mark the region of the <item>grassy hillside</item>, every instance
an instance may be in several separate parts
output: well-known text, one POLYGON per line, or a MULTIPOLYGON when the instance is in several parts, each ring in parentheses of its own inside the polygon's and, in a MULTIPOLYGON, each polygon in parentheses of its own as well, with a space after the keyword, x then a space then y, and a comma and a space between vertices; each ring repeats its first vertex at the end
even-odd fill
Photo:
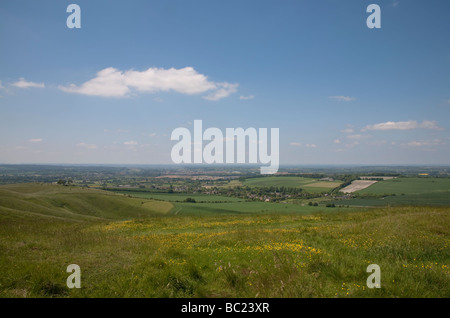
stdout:
POLYGON ((159 201, 131 198, 123 195, 92 189, 76 187, 45 184, 17 184, 15 185, 6 185, 0 186, 0 217, 3 219, 9 217, 24 217, 33 218, 37 217, 66 219, 71 220, 122 219, 137 218, 135 217, 143 218, 156 213, 168 213, 173 207, 172 203, 159 201))
POLYGON ((151 201, 92 190, 42 185, 1 186, 0 231, 0 297, 450 297, 450 207, 405 207, 361 210, 357 212, 317 213, 307 215, 296 213, 262 213, 230 214, 210 213, 164 214, 171 206, 158 207, 151 201), (81 289, 67 289, 66 284, 68 264, 78 264, 81 269, 81 289), (378 264, 381 269, 381 289, 368 289, 366 285, 368 264, 378 264), (75 206, 83 203, 88 211, 83 211, 75 206))

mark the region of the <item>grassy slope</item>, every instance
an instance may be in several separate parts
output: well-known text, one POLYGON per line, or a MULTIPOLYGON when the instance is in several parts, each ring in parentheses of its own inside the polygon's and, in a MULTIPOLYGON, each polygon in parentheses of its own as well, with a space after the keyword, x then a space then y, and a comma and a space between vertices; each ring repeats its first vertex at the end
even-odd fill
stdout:
MULTIPOLYGON (((66 209, 82 200, 86 194, 92 195, 90 190, 65 188, 16 186, 9 190, 11 201, 17 201, 16 196, 44 207, 39 213, 60 214, 60 218, 44 217, 17 209, 0 209, 0 297, 255 297, 448 297, 450 293, 450 211, 449 207, 417 208, 411 207, 362 210, 358 212, 316 213, 311 215, 270 213, 230 214, 180 214, 144 213, 149 217, 124 221, 113 218, 127 219, 145 212, 145 208, 140 206, 142 200, 98 192, 102 205, 97 207, 93 201, 88 203, 97 214, 107 216, 110 206, 101 207, 107 200, 129 207, 117 212, 108 219, 97 219, 93 222, 82 213, 79 218, 64 212, 61 207, 51 208, 55 195, 59 195, 60 204, 67 204, 66 209), (66 266, 74 263, 80 265, 82 273, 82 289, 68 289, 65 284, 67 279, 66 266), (374 263, 381 267, 381 289, 366 288, 367 266, 374 263)), ((2 205, 5 204, 5 188, 2 186, 2 205)))
POLYGON ((8 216, 13 217, 42 217, 47 218, 51 217, 55 218, 77 220, 116 219, 124 219, 140 217, 142 218, 155 213, 168 213, 173 207, 172 203, 158 201, 129 198, 123 195, 115 194, 99 190, 83 188, 44 184, 19 184, 13 185, 0 186, 0 212, 3 219, 8 216))

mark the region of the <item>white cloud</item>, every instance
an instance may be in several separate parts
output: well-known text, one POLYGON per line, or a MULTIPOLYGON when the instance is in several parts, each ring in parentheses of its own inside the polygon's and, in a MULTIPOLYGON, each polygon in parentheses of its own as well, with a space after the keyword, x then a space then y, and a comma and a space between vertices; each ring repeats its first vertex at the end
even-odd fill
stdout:
POLYGON ((206 96, 202 97, 208 100, 215 101, 224 98, 237 91, 238 84, 222 83, 218 83, 217 85, 217 89, 210 94, 206 96))
POLYGON ((135 141, 127 141, 122 144, 127 145, 133 146, 139 144, 135 141))
POLYGON ((352 101, 357 99, 355 97, 343 96, 329 96, 330 99, 333 99, 339 101, 343 101, 347 102, 352 101))
POLYGON ((33 138, 28 140, 30 141, 28 142, 34 143, 41 142, 44 140, 40 138, 33 138))
POLYGON ((98 72, 96 77, 86 82, 79 86, 72 84, 66 87, 62 86, 58 87, 63 91, 71 93, 76 93, 93 96, 114 97, 123 97, 127 95, 130 91, 129 87, 126 85, 125 80, 123 73, 113 68, 107 68, 98 72))
POLYGON ((410 146, 416 147, 421 146, 428 145, 428 142, 420 141, 412 141, 410 142, 409 142, 405 145, 410 146))
POLYGON ((441 130, 444 129, 438 126, 436 121, 426 121, 428 120, 424 121, 419 125, 419 128, 435 130, 441 130))
POLYGON ((426 120, 421 123, 414 120, 408 121, 402 121, 396 122, 390 121, 367 126, 360 131, 373 130, 408 130, 421 128, 426 129, 440 130, 441 128, 437 125, 436 121, 430 121, 426 120))
POLYGON ((20 88, 43 88, 45 87, 44 83, 35 83, 30 81, 26 81, 24 78, 20 78, 19 81, 16 82, 11 84, 12 86, 20 88))
POLYGON ((353 129, 349 128, 347 129, 341 130, 341 133, 346 133, 347 134, 352 133, 355 131, 353 129))
POLYGON ((333 142, 336 144, 340 144, 342 142, 338 139, 335 139, 333 142))
POLYGON ((78 147, 80 147, 88 149, 96 149, 98 148, 97 145, 93 144, 90 144, 82 142, 75 145, 78 147))
POLYGON ((216 100, 226 97, 237 90, 237 84, 231 84, 226 82, 218 83, 208 80, 207 76, 199 73, 192 67, 187 67, 179 69, 172 68, 168 69, 158 68, 152 68, 142 71, 129 70, 127 71, 121 71, 113 67, 109 67, 98 72, 94 78, 78 86, 74 84, 58 87, 62 90, 69 93, 77 93, 91 96, 112 97, 128 97, 133 91, 147 93, 167 92, 172 91, 189 95, 201 94, 209 92, 205 99, 216 100))
POLYGON ((240 96, 239 99, 242 100, 251 100, 255 98, 255 96, 253 95, 250 95, 246 96, 240 96))
POLYGON ((315 148, 318 146, 315 144, 304 144, 297 142, 291 142, 290 144, 291 146, 300 147, 305 146, 303 147, 311 148, 315 148))
POLYGON ((434 139, 436 140, 425 140, 413 141, 403 144, 403 145, 411 147, 418 147, 429 146, 433 146, 437 145, 442 144, 442 141, 438 139, 434 139))

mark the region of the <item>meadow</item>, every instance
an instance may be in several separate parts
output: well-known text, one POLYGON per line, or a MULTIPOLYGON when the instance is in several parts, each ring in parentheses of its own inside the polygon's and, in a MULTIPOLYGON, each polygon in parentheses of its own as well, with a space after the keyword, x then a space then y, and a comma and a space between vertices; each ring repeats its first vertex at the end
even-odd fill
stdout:
MULTIPOLYGON (((276 210, 264 212, 250 210, 246 213, 216 213, 212 210, 201 213, 175 213, 178 203, 158 201, 96 190, 52 185, 28 184, 0 186, 0 297, 450 297, 450 207, 395 207, 375 209, 333 209, 296 206, 297 210, 286 214, 276 210), (81 269, 81 289, 68 289, 66 285, 68 264, 78 264, 81 269), (368 274, 365 270, 369 264, 378 264, 381 269, 381 288, 368 289, 366 285, 368 274), (77 207, 79 199, 90 197, 83 209, 77 207), (108 212, 116 206, 115 213, 108 212)), ((230 202, 223 205, 243 204, 240 202, 230 202)), ((261 207, 270 203, 260 202, 261 207)))

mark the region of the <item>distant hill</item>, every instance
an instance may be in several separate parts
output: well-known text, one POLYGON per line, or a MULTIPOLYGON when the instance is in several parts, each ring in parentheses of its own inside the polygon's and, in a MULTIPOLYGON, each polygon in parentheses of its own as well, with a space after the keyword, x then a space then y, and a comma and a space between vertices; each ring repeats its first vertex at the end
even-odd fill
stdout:
POLYGON ((95 189, 38 183, 26 183, 22 184, 13 184, 0 186, 0 220, 3 218, 25 218, 32 217, 55 218, 76 221, 91 221, 103 219, 122 220, 134 218, 143 218, 157 214, 165 214, 170 212, 174 206, 169 202, 158 201, 138 198, 132 198, 125 195, 117 194, 95 189))

